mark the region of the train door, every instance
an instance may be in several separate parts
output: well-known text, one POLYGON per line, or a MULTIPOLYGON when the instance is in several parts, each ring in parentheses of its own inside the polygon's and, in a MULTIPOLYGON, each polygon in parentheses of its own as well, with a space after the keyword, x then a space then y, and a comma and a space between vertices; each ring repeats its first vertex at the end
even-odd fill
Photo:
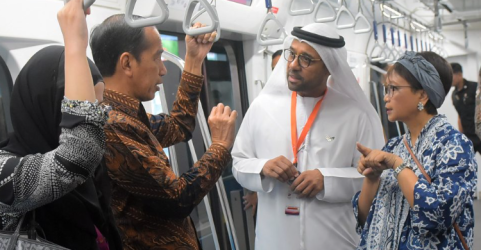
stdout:
MULTIPOLYGON (((212 190, 208 196, 196 208, 191 215, 197 230, 198 237, 204 249, 236 249, 234 245, 238 245, 238 249, 248 249, 250 244, 247 236, 248 232, 253 233, 253 220, 247 222, 242 207, 242 187, 237 183, 232 174, 232 163, 225 168, 222 178, 222 183, 212 190), (251 225, 249 231, 247 225, 251 225)), ((207 120, 212 107, 220 102, 238 111, 238 116, 235 129, 239 128, 248 105, 247 94, 242 46, 242 42, 221 40, 214 44, 203 65, 203 74, 205 78, 200 100, 205 119, 207 120)), ((155 113, 168 112, 172 107, 178 87, 182 71, 178 63, 173 63, 171 57, 170 60, 164 60, 168 73, 163 79, 163 91, 159 92, 154 100, 144 103, 147 111, 155 113)), ((186 172, 195 162, 192 155, 199 159, 205 152, 201 129, 201 125, 197 119, 195 131, 192 136, 192 147, 187 143, 181 143, 165 150, 168 154, 172 165, 176 165, 179 174, 186 172)), ((185 35, 160 31, 164 49, 175 56, 185 59, 185 35)))

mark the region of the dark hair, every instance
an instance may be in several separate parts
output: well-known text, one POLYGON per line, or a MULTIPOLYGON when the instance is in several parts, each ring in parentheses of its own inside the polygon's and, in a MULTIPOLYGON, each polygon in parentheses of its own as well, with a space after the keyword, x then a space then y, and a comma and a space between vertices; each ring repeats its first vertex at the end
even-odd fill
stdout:
POLYGON ((452 63, 450 64, 453 72, 453 74, 459 73, 463 73, 462 66, 458 63, 452 63))
MULTIPOLYGON (((132 28, 124 21, 124 14, 118 14, 109 17, 91 31, 91 35, 90 44, 94 60, 102 76, 107 77, 112 76, 115 72, 117 62, 122 54, 122 53, 127 52, 131 53, 135 58, 135 59, 140 61, 140 55, 148 46, 148 42, 145 36, 144 28, 132 28)), ((138 19, 142 17, 134 16, 134 19, 138 19)))
MULTIPOLYGON (((421 56, 430 63, 434 66, 439 75, 445 91, 446 97, 451 87, 453 75, 451 67, 447 61, 443 58, 437 54, 433 52, 420 52, 416 54, 421 56)), ((412 73, 401 64, 396 62, 388 71, 388 77, 394 72, 406 80, 411 86, 413 92, 424 89, 420 83, 412 74, 412 73)), ((434 115, 437 114, 437 110, 433 103, 429 100, 425 106, 426 113, 434 115)))
POLYGON ((273 60, 277 57, 282 55, 283 50, 278 50, 272 54, 272 60, 273 60))

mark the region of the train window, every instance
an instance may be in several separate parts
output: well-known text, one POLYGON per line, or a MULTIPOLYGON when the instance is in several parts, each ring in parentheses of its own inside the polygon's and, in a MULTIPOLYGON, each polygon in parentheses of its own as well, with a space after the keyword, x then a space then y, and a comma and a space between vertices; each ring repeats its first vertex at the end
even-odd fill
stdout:
POLYGON ((10 103, 10 95, 13 85, 12 77, 8 68, 5 62, 1 56, 0 58, 0 141, 6 140, 8 132, 12 132, 12 128, 10 116, 10 111, 9 107, 10 103))

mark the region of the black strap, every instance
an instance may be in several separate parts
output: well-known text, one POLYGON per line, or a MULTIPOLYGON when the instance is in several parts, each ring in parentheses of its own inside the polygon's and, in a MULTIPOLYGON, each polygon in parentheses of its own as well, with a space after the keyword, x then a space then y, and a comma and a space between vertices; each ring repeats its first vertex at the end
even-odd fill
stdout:
POLYGON ((301 27, 294 27, 293 31, 291 33, 292 35, 304 40, 315 43, 321 45, 334 48, 341 48, 345 46, 345 42, 343 37, 339 35, 339 38, 331 38, 319 35, 306 31, 302 30, 301 27))

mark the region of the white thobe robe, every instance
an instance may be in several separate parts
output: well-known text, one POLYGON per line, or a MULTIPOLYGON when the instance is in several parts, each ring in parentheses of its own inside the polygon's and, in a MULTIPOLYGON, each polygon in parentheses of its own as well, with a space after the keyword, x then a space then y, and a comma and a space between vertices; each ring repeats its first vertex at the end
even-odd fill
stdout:
MULTIPOLYGON (((245 188, 258 192, 258 203, 255 250, 304 250, 333 249, 340 250, 354 249, 360 240, 355 230, 356 223, 352 208, 351 201, 354 194, 361 189, 363 178, 357 171, 357 163, 360 155, 356 148, 356 141, 375 149, 373 133, 382 133, 382 131, 373 131, 364 112, 350 99, 333 89, 329 89, 318 115, 312 126, 298 155, 298 171, 318 169, 324 176, 324 189, 314 198, 288 198, 289 185, 267 177, 261 179, 260 172, 267 161, 281 155, 292 161, 293 157, 290 126, 290 96, 260 95, 251 105, 244 119, 236 139, 232 154, 234 159, 233 174, 237 181, 245 188), (286 206, 300 206, 300 215, 285 215, 286 206)), ((299 136, 318 98, 304 98, 297 96, 297 135, 299 136)))

